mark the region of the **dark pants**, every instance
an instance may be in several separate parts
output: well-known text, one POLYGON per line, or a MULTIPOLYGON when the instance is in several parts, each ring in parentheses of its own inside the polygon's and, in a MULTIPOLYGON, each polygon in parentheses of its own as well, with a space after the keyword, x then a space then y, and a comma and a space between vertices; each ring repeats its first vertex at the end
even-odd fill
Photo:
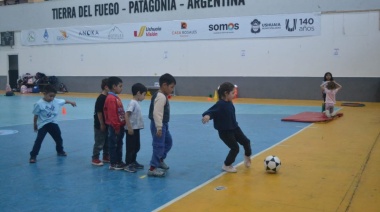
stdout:
POLYGON ((109 126, 108 129, 108 139, 109 147, 110 163, 113 164, 121 163, 122 161, 122 151, 124 132, 124 127, 120 127, 119 133, 117 134, 112 126, 109 126))
POLYGON ((94 128, 94 138, 95 142, 93 148, 93 154, 92 159, 99 159, 100 152, 103 151, 103 157, 109 155, 109 145, 107 140, 108 138, 108 130, 107 128, 105 132, 102 132, 100 129, 94 128))
POLYGON ((136 162, 137 154, 139 152, 140 148, 140 129, 134 129, 134 135, 129 135, 127 130, 126 132, 126 152, 125 161, 127 165, 132 163, 135 162, 136 162))
POLYGON ((52 137, 56 143, 56 149, 57 153, 60 153, 64 151, 62 146, 63 142, 61 135, 61 132, 59 127, 58 124, 52 123, 48 123, 38 130, 37 137, 34 143, 34 145, 32 150, 30 153, 31 157, 36 157, 40 151, 41 145, 47 133, 49 133, 52 137))
POLYGON ((235 160, 235 159, 239 152, 239 146, 238 144, 242 145, 245 151, 245 156, 249 156, 252 154, 251 150, 250 141, 244 134, 240 128, 240 127, 237 128, 233 130, 223 131, 218 131, 219 135, 219 136, 224 143, 230 148, 230 150, 224 162, 225 165, 228 166, 232 165, 235 160))

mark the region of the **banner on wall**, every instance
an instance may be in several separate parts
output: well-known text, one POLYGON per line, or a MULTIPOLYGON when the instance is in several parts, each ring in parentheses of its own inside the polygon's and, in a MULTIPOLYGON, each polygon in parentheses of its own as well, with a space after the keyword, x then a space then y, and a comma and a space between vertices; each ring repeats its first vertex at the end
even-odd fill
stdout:
POLYGON ((21 31, 21 39, 22 45, 30 46, 37 45, 62 44, 110 43, 119 42, 161 41, 189 40, 212 39, 228 39, 251 38, 285 37, 292 36, 317 36, 321 34, 321 13, 303 13, 301 14, 291 14, 279 15, 257 16, 233 17, 176 21, 136 23, 131 23, 112 25, 106 25, 75 27, 49 28, 45 29, 25 30, 21 31))

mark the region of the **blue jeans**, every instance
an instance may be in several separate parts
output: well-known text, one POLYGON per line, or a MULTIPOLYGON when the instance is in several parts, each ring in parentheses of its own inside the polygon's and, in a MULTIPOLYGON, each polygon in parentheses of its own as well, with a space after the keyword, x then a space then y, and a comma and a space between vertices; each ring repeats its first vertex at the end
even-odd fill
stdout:
POLYGON ((157 129, 153 120, 152 119, 150 126, 150 128, 153 140, 152 144, 153 148, 153 152, 152 157, 150 163, 150 165, 154 167, 158 167, 160 163, 161 159, 165 159, 168 153, 172 147, 172 137, 169 131, 169 128, 168 123, 163 123, 162 131, 162 135, 161 137, 157 137, 156 132, 157 134, 157 129))
POLYGON ((52 123, 48 123, 38 130, 37 137, 34 144, 32 151, 30 153, 31 157, 36 157, 39 153, 41 146, 42 143, 47 133, 49 133, 52 137, 56 143, 56 149, 57 153, 61 153, 64 151, 63 148, 63 140, 61 136, 61 132, 59 127, 58 124, 52 123))
POLYGON ((109 147, 110 163, 113 164, 121 163, 122 161, 122 151, 124 132, 124 127, 120 127, 119 133, 117 134, 112 126, 109 126, 108 129, 108 137, 109 147))

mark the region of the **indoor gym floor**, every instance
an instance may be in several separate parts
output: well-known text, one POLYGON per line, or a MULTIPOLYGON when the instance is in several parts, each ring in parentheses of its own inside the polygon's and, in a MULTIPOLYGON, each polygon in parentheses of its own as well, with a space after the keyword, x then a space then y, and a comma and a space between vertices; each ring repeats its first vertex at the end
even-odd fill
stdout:
MULTIPOLYGON (((146 166, 144 170, 133 173, 108 170, 108 166, 98 167, 91 165, 91 159, 93 143, 93 113, 95 100, 98 94, 80 94, 76 93, 58 94, 57 98, 66 98, 78 102, 76 109, 66 104, 67 115, 61 114, 59 118, 65 150, 69 155, 65 158, 56 156, 53 140, 48 134, 44 141, 36 164, 28 164, 29 154, 36 136, 32 124, 33 116, 31 112, 34 103, 40 98, 42 94, 31 94, 6 97, 0 92, 0 146, 2 150, 0 170, 0 211, 258 211, 380 211, 380 103, 366 103, 365 107, 338 107, 344 116, 327 123, 318 123, 282 122, 281 118, 306 111, 319 112, 322 101, 236 99, 235 104, 238 122, 244 133, 250 138, 253 152, 252 159, 252 167, 248 169, 242 165, 243 155, 242 147, 235 163, 238 167, 238 174, 222 173, 221 167, 228 150, 220 140, 211 123, 205 125, 201 124, 201 114, 215 102, 204 97, 186 97, 176 96, 171 99, 171 119, 169 124, 174 143, 166 161, 170 167, 165 178, 151 178, 146 176, 152 150, 150 133, 148 128, 141 131, 141 149, 138 155, 138 161, 146 166), (263 159, 270 154, 277 155, 282 161, 281 170, 276 174, 268 174, 264 172, 263 159), (7 131, 14 134, 4 135, 7 131)), ((148 125, 147 113, 150 102, 148 98, 141 103, 146 127, 148 125)), ((121 95, 125 108, 131 95, 121 95)))

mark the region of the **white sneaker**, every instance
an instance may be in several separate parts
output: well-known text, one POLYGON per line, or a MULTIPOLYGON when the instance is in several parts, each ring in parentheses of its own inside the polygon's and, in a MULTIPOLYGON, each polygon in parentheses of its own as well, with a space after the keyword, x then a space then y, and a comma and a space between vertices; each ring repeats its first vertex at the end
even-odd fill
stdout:
POLYGON ((331 118, 331 115, 329 110, 325 110, 323 113, 329 118, 331 118))
POLYGON ((333 111, 335 112, 331 113, 332 118, 333 117, 337 115, 337 111, 333 111))
POLYGON ((251 160, 250 156, 244 156, 244 164, 248 169, 251 165, 251 160))
POLYGON ((224 171, 231 173, 236 173, 237 172, 236 168, 231 165, 232 166, 229 166, 223 165, 222 168, 224 171))

